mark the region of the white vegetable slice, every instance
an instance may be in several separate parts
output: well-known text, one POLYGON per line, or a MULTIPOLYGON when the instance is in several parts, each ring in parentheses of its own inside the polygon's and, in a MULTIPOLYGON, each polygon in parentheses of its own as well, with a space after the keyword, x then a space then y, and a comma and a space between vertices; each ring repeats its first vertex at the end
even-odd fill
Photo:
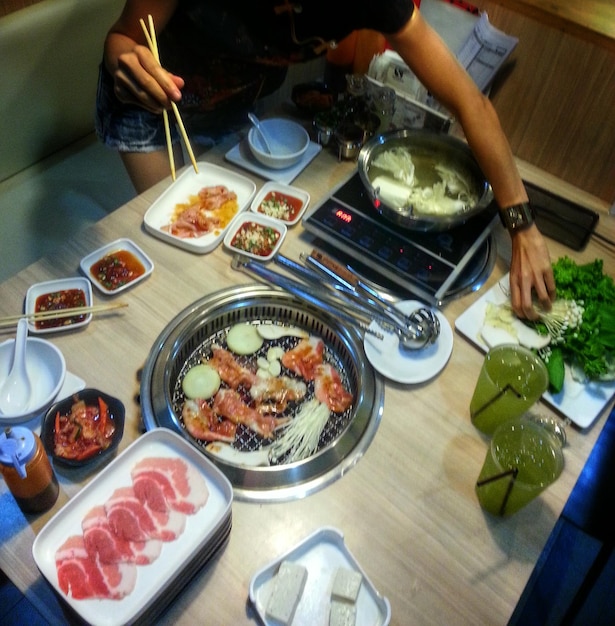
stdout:
POLYGON ((261 324, 256 327, 258 332, 262 338, 269 340, 278 339, 287 336, 292 336, 306 338, 309 336, 309 332, 294 326, 287 326, 272 324, 261 324))
POLYGON ((206 364, 200 364, 191 368, 186 374, 182 382, 182 388, 187 398, 192 399, 199 398, 204 399, 208 399, 214 396, 217 392, 220 386, 221 382, 218 372, 213 366, 206 364))
POLYGON ((230 350, 236 354, 241 355, 248 355, 253 354, 259 350, 263 344, 263 338, 259 333, 255 325, 247 324, 237 324, 230 329, 227 335, 227 344, 230 350))
POLYGON ((252 451, 241 451, 234 448, 229 444, 218 442, 213 442, 206 445, 205 449, 209 452, 228 462, 243 466, 269 466, 269 457, 268 450, 264 448, 260 450, 252 451))

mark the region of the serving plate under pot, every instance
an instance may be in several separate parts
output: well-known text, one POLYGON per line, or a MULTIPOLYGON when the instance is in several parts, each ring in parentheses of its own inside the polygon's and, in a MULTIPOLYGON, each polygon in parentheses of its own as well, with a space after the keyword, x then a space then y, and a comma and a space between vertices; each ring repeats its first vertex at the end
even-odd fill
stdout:
MULTIPOLYGON (((333 314, 305 304, 287 292, 266 286, 249 285, 222 290, 198 300, 178 314, 158 337, 150 352, 143 370, 140 393, 143 422, 147 430, 162 426, 175 431, 201 450, 232 482, 236 499, 264 502, 284 501, 303 497, 333 482, 357 463, 373 439, 381 418, 384 400, 384 383, 366 359, 360 334, 354 329, 342 326, 333 314), (224 337, 231 326, 245 322, 282 324, 296 326, 322 338, 326 346, 326 358, 334 363, 354 398, 351 408, 342 414, 332 414, 321 437, 318 452, 302 461, 259 467, 253 467, 229 462, 205 450, 206 443, 193 438, 184 428, 181 418, 181 378, 187 367, 197 363, 209 346, 219 338, 224 337)), ((234 446, 243 451, 253 450, 260 443, 247 439, 236 441, 234 446)))
POLYGON ((493 192, 491 186, 484 176, 468 145, 464 141, 445 133, 422 129, 404 129, 375 136, 362 147, 358 157, 358 171, 362 182, 374 206, 385 219, 406 229, 424 232, 437 232, 446 230, 464 223, 472 217, 487 209, 493 199, 493 192), (372 185, 373 162, 383 152, 400 147, 408 150, 413 157, 424 157, 458 172, 469 184, 471 190, 478 199, 474 205, 451 214, 428 214, 417 211, 411 204, 407 206, 398 206, 386 202, 380 195, 380 190, 372 185))

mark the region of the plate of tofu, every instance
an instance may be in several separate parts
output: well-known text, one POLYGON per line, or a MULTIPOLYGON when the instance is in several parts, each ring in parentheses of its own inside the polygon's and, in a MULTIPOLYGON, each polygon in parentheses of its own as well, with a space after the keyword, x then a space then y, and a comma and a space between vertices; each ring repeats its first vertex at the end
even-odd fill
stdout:
POLYGON ((263 624, 267 626, 312 626, 316 624, 328 624, 332 626, 385 626, 390 623, 391 609, 389 600, 378 592, 359 563, 345 545, 344 536, 337 528, 323 527, 309 536, 285 554, 267 564, 254 574, 250 584, 249 597, 263 624))

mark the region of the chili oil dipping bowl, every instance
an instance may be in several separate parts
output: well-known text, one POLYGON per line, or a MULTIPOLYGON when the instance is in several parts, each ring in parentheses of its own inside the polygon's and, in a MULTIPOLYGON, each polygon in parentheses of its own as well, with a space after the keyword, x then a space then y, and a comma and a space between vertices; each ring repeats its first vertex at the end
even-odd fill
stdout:
POLYGON ((272 169, 286 169, 298 163, 304 156, 310 144, 310 138, 308 132, 299 123, 283 118, 262 119, 260 124, 267 136, 272 152, 268 152, 258 130, 253 127, 248 131, 248 145, 255 159, 265 166, 272 169))
POLYGON ((57 402, 48 408, 41 425, 41 439, 48 454, 55 463, 69 467, 82 467, 105 459, 113 454, 118 447, 123 436, 125 419, 125 407, 119 399, 93 388, 88 388, 77 392, 72 395, 57 402), (99 398, 106 404, 108 411, 108 418, 114 423, 115 428, 110 445, 106 448, 93 453, 82 459, 69 459, 56 454, 55 449, 55 425, 56 415, 65 416, 70 414, 73 404, 78 401, 83 400, 87 406, 93 405, 98 407, 99 398))
MULTIPOLYGON (((59 295, 63 292, 68 292, 74 290, 82 290, 86 307, 90 307, 93 303, 92 285, 86 277, 77 276, 59 279, 37 283, 29 288, 26 294, 25 310, 26 314, 36 313, 36 307, 38 298, 44 295, 53 293, 59 295)), ((92 318, 92 313, 81 315, 74 314, 45 325, 40 324, 33 320, 29 320, 28 328, 30 333, 39 334, 45 334, 80 328, 88 325, 92 318)))
MULTIPOLYGON (((66 375, 66 364, 62 352, 52 343, 44 339, 28 336, 26 345, 25 358, 26 369, 32 383, 32 393, 29 403, 20 414, 5 414, 0 411, 0 427, 13 424, 23 423, 43 414, 57 397, 63 385, 66 375)), ((8 376, 12 364, 15 340, 10 339, 0 344, 0 386, 8 376)))

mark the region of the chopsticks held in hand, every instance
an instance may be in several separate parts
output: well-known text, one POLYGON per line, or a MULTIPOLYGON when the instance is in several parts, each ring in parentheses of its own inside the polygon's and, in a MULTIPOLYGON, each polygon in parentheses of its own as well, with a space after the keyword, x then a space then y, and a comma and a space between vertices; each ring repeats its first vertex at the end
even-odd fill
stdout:
POLYGON ((43 311, 34 313, 16 315, 0 318, 0 327, 7 327, 16 325, 20 319, 25 318, 31 321, 49 320, 104 312, 126 307, 129 305, 126 303, 117 302, 115 303, 96 305, 84 307, 76 307, 54 310, 43 311))
MULTIPOLYGON (((150 50, 158 63, 160 62, 157 40, 152 16, 148 14, 149 31, 143 19, 140 19, 140 24, 142 28, 150 50)), ((171 107, 174 113, 189 156, 196 174, 199 172, 192 148, 177 106, 175 102, 171 102, 171 107)), ((167 146, 172 178, 176 179, 175 165, 167 110, 163 109, 163 116, 167 146)))

